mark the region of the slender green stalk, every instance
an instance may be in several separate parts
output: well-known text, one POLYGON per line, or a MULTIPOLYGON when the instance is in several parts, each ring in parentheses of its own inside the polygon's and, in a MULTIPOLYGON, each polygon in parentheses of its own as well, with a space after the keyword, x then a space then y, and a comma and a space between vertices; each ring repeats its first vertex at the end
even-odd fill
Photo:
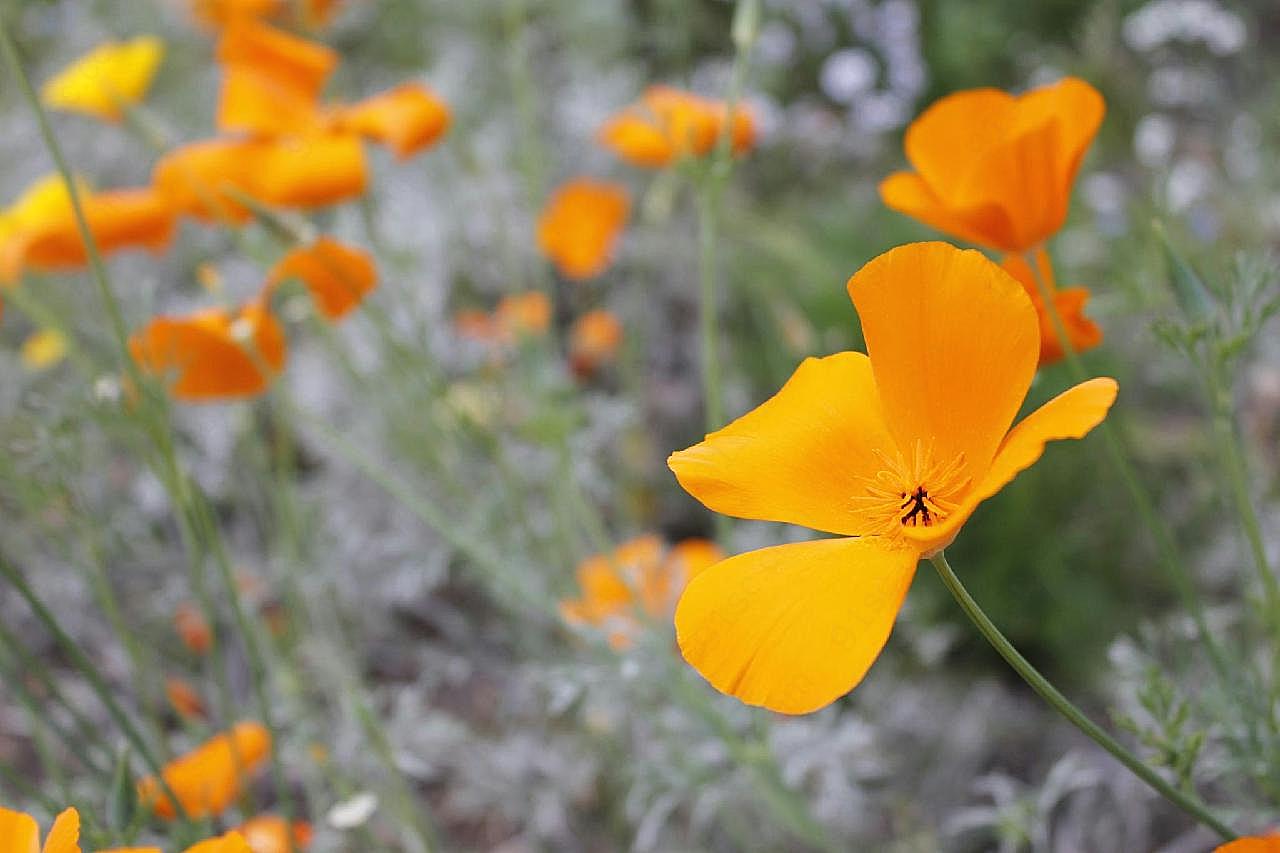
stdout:
POLYGON ((1199 799, 1176 788, 1089 718, 1053 686, 1031 663, 1026 660, 992 622, 968 592, 950 565, 942 551, 930 558, 942 581, 966 615, 988 642, 1023 679, 1029 686, 1058 712, 1164 798, 1227 840, 1235 839, 1236 834, 1213 815, 1199 799))
MULTIPOLYGON (((735 54, 725 106, 725 116, 716 145, 705 171, 696 185, 699 244, 699 334, 706 432, 710 433, 724 426, 725 416, 723 399, 718 314, 718 232, 723 190, 732 171, 733 160, 732 141, 735 114, 745 82, 751 52, 759 29, 760 0, 738 0, 732 30, 735 54)), ((715 515, 717 539, 723 541, 728 534, 729 524, 727 517, 715 515)))
MULTIPOLYGON (((1208 627, 1202 603, 1195 590, 1191 575, 1171 532, 1155 505, 1154 500, 1143 486, 1131 460, 1119 422, 1114 414, 1099 425, 1114 469, 1120 477, 1146 528, 1154 538, 1161 560, 1173 582, 1182 604, 1194 622, 1200 642, 1206 650, 1220 679, 1227 685, 1232 681, 1226 657, 1208 627)), ((1024 258, 1032 273, 1041 302, 1060 344, 1074 381, 1083 382, 1091 378, 1072 343, 1063 320, 1057 308, 1052 290, 1041 274, 1037 259, 1037 251, 1027 252, 1024 258)))
POLYGON ((164 778, 162 765, 157 756, 128 715, 112 695, 109 687, 96 668, 74 640, 65 631, 29 585, 21 572, 4 558, 0 556, 0 572, 19 593, 39 620, 51 634, 79 670, 131 745, 135 749, 152 772, 180 818, 189 821, 185 808, 164 778))
POLYGON ((1264 593, 1271 624, 1275 624, 1280 616, 1280 585, 1270 565, 1260 524, 1250 492, 1244 453, 1232 416, 1233 407, 1230 393, 1216 362, 1207 365, 1205 371, 1214 427, 1231 491, 1264 593))

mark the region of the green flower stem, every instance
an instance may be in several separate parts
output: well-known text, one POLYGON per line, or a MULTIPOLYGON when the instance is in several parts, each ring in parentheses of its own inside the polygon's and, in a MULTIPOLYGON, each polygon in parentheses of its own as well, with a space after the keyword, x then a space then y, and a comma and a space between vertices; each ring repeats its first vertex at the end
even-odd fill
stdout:
POLYGON ((1280 620, 1280 586, 1270 566, 1259 519, 1250 493, 1244 451, 1232 416, 1233 408, 1230 391, 1221 374, 1218 363, 1208 364, 1205 371, 1212 410, 1214 427, 1231 491, 1264 593, 1269 614, 1268 623, 1274 625, 1280 620))
MULTIPOLYGON (((1192 577, 1170 530, 1157 509, 1151 496, 1143 486, 1133 465, 1117 418, 1114 414, 1099 425, 1114 469, 1119 475, 1145 526, 1154 539, 1163 564, 1172 580, 1182 603, 1195 624, 1199 640, 1208 653, 1218 675, 1224 684, 1230 684, 1232 680, 1226 657, 1208 627, 1202 603, 1196 592, 1192 577)), ((1035 251, 1025 253, 1024 259, 1031 270, 1040 299, 1062 348, 1067 363, 1075 383, 1087 381, 1090 377, 1083 363, 1071 342, 1064 322, 1054 300, 1052 290, 1041 274, 1035 251)))
MULTIPOLYGON (((759 0, 738 0, 731 35, 736 48, 725 105, 725 116, 715 148, 696 186, 699 242, 699 333, 706 432, 710 433, 724 426, 725 416, 722 392, 722 376, 719 347, 720 341, 718 318, 718 231, 723 191, 732 172, 733 164, 732 140, 734 116, 745 82, 751 52, 758 34, 761 9, 759 0)), ((727 517, 715 515, 717 539, 724 542, 729 525, 727 517)))
POLYGON ((37 618, 45 627, 79 670, 131 745, 154 775, 166 797, 170 801, 179 817, 188 823, 190 819, 183 805, 164 778, 162 765, 157 756, 128 715, 116 700, 98 670, 79 646, 64 630, 27 582, 21 571, 0 555, 0 572, 26 602, 37 618))
POLYGON ((1236 837, 1235 833, 1213 815, 1199 799, 1176 788, 1089 718, 1055 688, 1031 663, 1026 660, 992 622, 968 592, 950 565, 942 551, 929 558, 942 581, 966 615, 988 642, 1023 679, 1038 694, 1058 712, 1164 798, 1228 841, 1236 837))

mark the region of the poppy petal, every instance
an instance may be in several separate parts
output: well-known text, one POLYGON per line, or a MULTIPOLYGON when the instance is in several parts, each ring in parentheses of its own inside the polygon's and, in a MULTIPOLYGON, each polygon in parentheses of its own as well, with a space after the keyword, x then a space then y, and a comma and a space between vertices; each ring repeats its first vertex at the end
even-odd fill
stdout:
POLYGON ((818 710, 854 688, 862 679, 885 645, 914 574, 919 557, 913 550, 892 548, 881 538, 829 539, 775 546, 734 556, 705 570, 690 582, 679 602, 675 617, 678 643, 685 660, 720 691, 780 713, 800 714, 818 710))
POLYGON ((1032 127, 1052 123, 1057 139, 1054 148, 1056 152, 1055 173, 1059 186, 1068 190, 1073 184, 1077 171, 1105 116, 1105 102, 1100 93, 1085 81, 1072 77, 1066 77, 1051 85, 1032 90, 1019 99, 1017 127, 1032 127))
POLYGON ((908 128, 904 137, 904 147, 907 158, 935 194, 948 200, 965 185, 983 152, 1002 139, 1014 117, 1017 100, 1014 96, 994 88, 979 88, 954 93, 940 99, 927 108, 908 128))
POLYGON ((970 208, 958 209, 943 202, 919 174, 909 172, 895 172, 879 184, 879 193, 886 206, 956 238, 979 245, 989 245, 995 242, 1006 243, 1013 242, 1014 229, 1006 212, 999 206, 992 204, 979 204, 970 208))
POLYGON ((306 287, 321 314, 331 320, 339 319, 351 311, 376 287, 377 279, 376 267, 371 256, 361 249, 344 244, 330 237, 321 237, 312 244, 292 249, 269 272, 265 288, 269 292, 288 279, 298 279, 306 287))
POLYGON ((80 853, 79 841, 80 829, 80 819, 77 811, 73 808, 68 808, 57 816, 45 841, 43 848, 43 853, 80 853))
POLYGON ((39 828, 34 818, 24 813, 0 808, 0 837, 6 840, 7 848, 15 853, 39 853, 39 828))
POLYGON ((188 848, 184 853, 255 853, 241 834, 233 831, 219 837, 206 840, 188 848))
POLYGON ((448 105, 426 87, 416 83, 406 83, 357 103, 340 111, 337 121, 341 128, 384 144, 401 160, 438 141, 449 128, 451 117, 448 105))
POLYGON ((973 497, 975 503, 993 495, 1022 471, 1040 459, 1047 441, 1082 438, 1103 420, 1116 398, 1118 391, 1118 382, 1108 377, 1097 377, 1069 389, 1046 403, 1015 426, 1005 439, 973 497))
POLYGON ((870 361, 861 353, 845 352, 819 359, 807 358, 775 396, 695 446, 672 454, 667 462, 684 489, 713 511, 744 518, 792 523, 835 534, 858 535, 870 530, 858 515, 853 496, 865 494, 867 483, 884 467, 879 452, 894 447, 881 413, 870 361))
POLYGON ((886 422, 904 455, 922 450, 939 464, 957 464, 957 480, 979 481, 1022 404, 1036 369, 1039 351, 1039 330, 1036 313, 1022 286, 979 252, 936 242, 911 244, 890 250, 869 262, 850 279, 847 289, 858 310, 886 422))

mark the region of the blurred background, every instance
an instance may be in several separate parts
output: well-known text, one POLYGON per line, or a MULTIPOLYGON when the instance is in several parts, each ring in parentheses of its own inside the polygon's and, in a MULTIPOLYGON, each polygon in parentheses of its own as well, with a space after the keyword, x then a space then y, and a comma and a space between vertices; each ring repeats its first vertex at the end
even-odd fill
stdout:
MULTIPOLYGON (((407 80, 425 81, 450 104, 454 122, 440 145, 403 163, 378 149, 366 198, 310 217, 323 230, 375 252, 381 275, 374 310, 328 328, 285 304, 290 361, 269 397, 249 402, 174 407, 178 452, 210 504, 255 614, 288 625, 270 638, 268 690, 290 786, 321 851, 386 849, 533 850, 854 849, 901 851, 1203 851, 1213 842, 1040 704, 969 627, 931 571, 921 571, 883 657, 856 692, 810 717, 785 718, 720 697, 678 661, 669 620, 656 620, 621 648, 560 618, 557 602, 576 596, 579 562, 645 532, 671 543, 714 535, 712 516, 679 489, 664 459, 704 433, 696 331, 698 258, 692 196, 679 180, 626 167, 595 141, 599 126, 656 82, 724 98, 733 61, 732 4, 705 0, 346 0, 316 37, 342 55, 326 96, 349 101, 407 80), (537 250, 535 219, 554 186, 582 174, 627 185, 633 212, 611 269, 587 284, 559 280, 537 250), (501 359, 460 331, 455 316, 535 288, 552 295, 550 329, 501 359), (586 376, 569 368, 566 330, 596 307, 616 314, 626 332, 615 359, 586 376)), ((954 0, 766 1, 743 92, 760 129, 755 150, 735 161, 721 213, 721 306, 727 411, 735 417, 773 393, 803 358, 863 346, 843 282, 866 261, 894 245, 937 235, 880 204, 876 184, 901 166, 904 127, 937 96, 975 85, 1020 90, 1072 73, 1105 95, 1109 113, 1077 182, 1069 223, 1053 244, 1060 283, 1088 285, 1105 343, 1085 357, 1092 372, 1115 376, 1139 466, 1207 596, 1212 624, 1231 625, 1240 534, 1224 511, 1202 391, 1193 371, 1159 333, 1175 306, 1154 220, 1208 277, 1232 275, 1235 252, 1268 250, 1280 237, 1278 5, 1190 0, 965 3, 954 0)), ((219 605, 231 704, 194 723, 163 708, 162 679, 181 676, 208 695, 212 666, 181 644, 172 614, 195 595, 170 500, 120 416, 107 329, 85 273, 27 276, 24 302, 58 317, 90 361, 34 368, 21 359, 22 343, 43 320, 11 302, 0 326, 0 546, 155 734, 179 752, 219 726, 218 714, 252 715, 251 676, 228 608, 219 605)), ((979 510, 949 554, 971 591, 1023 652, 1108 727, 1132 730, 1153 761, 1186 755, 1172 744, 1199 731, 1194 777, 1256 823, 1275 816, 1275 798, 1231 782, 1241 757, 1215 742, 1211 702, 1169 731, 1178 701, 1200 685, 1174 590, 1096 438, 1057 448, 979 510)), ((146 107, 174 142, 212 136, 218 79, 212 40, 182 0, 8 0, 0 5, 36 83, 104 40, 154 34, 168 49, 146 107)), ((102 811, 104 785, 75 761, 76 746, 39 732, 46 719, 77 728, 63 705, 47 703, 50 680, 91 721, 110 727, 82 676, 18 598, 1 589, 0 802, 40 810, 28 787, 102 811), (42 751, 67 770, 51 778, 42 751)), ((114 256, 109 269, 130 326, 210 304, 210 275, 229 302, 254 293, 274 253, 268 230, 252 224, 239 235, 187 222, 167 253, 114 256)), ((1274 495, 1280 445, 1280 343, 1261 337, 1236 373, 1235 398, 1257 478, 1274 495)), ((126 129, 55 114, 53 128, 75 170, 100 188, 146 183, 158 154, 126 129)), ((6 205, 53 165, 11 75, 0 88, 0 196, 6 205)), ((728 553, 810 535, 776 525, 734 522, 728 553)), ((1060 366, 1038 376, 1028 410, 1069 383, 1060 366)), ((1262 516, 1273 547, 1280 525, 1273 511, 1262 516)))

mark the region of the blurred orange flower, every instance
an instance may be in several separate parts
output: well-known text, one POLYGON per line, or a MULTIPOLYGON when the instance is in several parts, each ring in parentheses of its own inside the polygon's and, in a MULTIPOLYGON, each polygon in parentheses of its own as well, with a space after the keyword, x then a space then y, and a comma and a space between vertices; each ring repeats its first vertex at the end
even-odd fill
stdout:
MULTIPOLYGON (((258 723, 242 722, 234 726, 229 735, 225 733, 216 736, 194 750, 167 764, 163 770, 163 778, 190 817, 197 819, 219 815, 239 796, 249 775, 264 762, 270 750, 271 738, 267 730, 258 723)), ((152 776, 139 781, 138 790, 140 800, 161 818, 173 819, 177 814, 160 783, 152 776)))
POLYGON ((251 18, 243 18, 229 25, 219 40, 216 57, 223 67, 223 81, 216 122, 219 131, 270 135, 308 133, 320 128, 320 119, 317 107, 320 93, 339 61, 338 55, 327 46, 295 36, 251 18))
POLYGON ((804 362, 777 395, 695 446, 671 455, 668 464, 685 490, 714 511, 745 518, 800 525, 840 536, 770 547, 729 558, 702 572, 686 588, 675 614, 678 643, 686 660, 720 691, 778 712, 796 714, 821 708, 858 685, 887 641, 919 560, 949 546, 975 508, 1039 458, 1049 440, 1083 437, 1105 417, 1118 391, 1114 379, 1097 377, 1065 391, 1010 429, 1035 374, 1039 353, 1038 320, 1023 287, 983 255, 937 242, 897 247, 871 261, 851 278, 847 288, 861 319, 868 354, 845 352, 804 362))
POLYGON ((247 843, 252 853, 290 853, 306 849, 311 843, 313 833, 310 824, 304 821, 294 821, 292 824, 281 817, 273 815, 259 815, 244 823, 238 830, 247 843))
MULTIPOLYGON (((34 183, 11 206, 0 213, 0 283, 14 282, 27 267, 43 271, 78 268, 88 261, 66 185, 58 175, 50 175, 34 183)), ((98 250, 105 255, 127 248, 141 247, 160 252, 171 242, 174 229, 174 213, 166 198, 147 187, 94 192, 85 183, 77 181, 77 188, 84 214, 98 250)))
POLYGON ((575 375, 584 378, 590 377, 601 367, 615 357, 622 340, 624 331, 621 323, 611 311, 598 309, 586 313, 576 320, 570 330, 569 339, 569 358, 570 368, 575 375))
POLYGON ((220 308, 205 309, 183 317, 156 317, 130 338, 130 351, 141 369, 171 382, 170 391, 176 399, 190 401, 212 401, 255 396, 265 391, 271 379, 282 369, 287 354, 284 330, 278 321, 261 302, 250 302, 234 313, 220 308))
MULTIPOLYGON (((1044 249, 1038 249, 1034 254, 1041 278, 1052 296, 1055 308, 1066 329, 1072 350, 1079 353, 1097 346, 1103 338, 1101 329, 1090 319, 1084 315, 1084 308, 1091 295, 1086 287, 1073 287, 1060 290, 1056 288, 1050 259, 1044 249)), ((1024 286, 1038 313, 1041 334, 1040 365, 1045 366, 1064 359, 1065 353, 1050 316, 1046 310, 1031 266, 1023 255, 1011 254, 1002 259, 1001 266, 1024 286)))
POLYGON ((164 45, 159 39, 149 36, 141 36, 125 42, 107 42, 97 47, 68 66, 41 87, 41 99, 50 108, 82 113, 111 122, 119 121, 124 108, 144 99, 164 54, 164 45))
POLYGON ((41 848, 39 828, 34 818, 24 813, 0 808, 0 853, 80 853, 79 843, 80 819, 76 809, 68 808, 57 816, 44 843, 41 848))
POLYGON ((454 329, 460 336, 487 345, 489 358, 493 364, 499 363, 521 342, 546 335, 550 327, 553 310, 549 297, 540 291, 529 291, 503 296, 492 313, 476 309, 463 309, 454 315, 454 329))
POLYGON ((554 193, 544 208, 538 220, 537 235, 539 247, 566 278, 578 280, 591 278, 603 272, 610 262, 617 239, 628 218, 629 198, 625 188, 619 185, 579 177, 563 185, 554 193))
POLYGON ((437 142, 447 130, 452 119, 448 105, 424 85, 417 83, 405 83, 351 105, 335 107, 330 120, 334 129, 356 134, 384 145, 402 160, 437 142))
POLYGON ((552 304, 547 295, 540 291, 529 291, 524 293, 505 296, 500 300, 493 315, 497 338, 500 342, 511 343, 525 337, 533 337, 545 334, 549 330, 552 314, 552 304))
POLYGON ((1071 190, 1079 166, 1103 119, 1105 104, 1100 94, 1085 81, 1070 77, 1019 96, 988 88, 961 91, 938 100, 909 126, 905 139, 906 156, 915 170, 894 173, 880 184, 880 194, 886 205, 960 239, 1014 254, 1035 248, 1059 230, 1065 221, 1071 190))
POLYGON ((192 12, 198 22, 211 28, 222 28, 238 20, 288 17, 291 12, 300 25, 312 29, 320 28, 328 24, 341 4, 341 0, 192 0, 192 12))
MULTIPOLYGON (((653 86, 646 90, 640 101, 612 117, 599 131, 599 141, 626 162, 644 168, 661 168, 683 158, 707 155, 714 149, 723 130, 728 111, 725 103, 704 98, 669 86, 653 86)), ((754 119, 748 110, 740 106, 734 109, 729 130, 731 151, 736 154, 746 153, 754 144, 756 131, 754 119)))
POLYGON ((644 535, 621 544, 612 553, 595 555, 584 560, 576 570, 582 597, 560 601, 560 614, 571 625, 588 625, 605 630, 611 645, 617 650, 631 645, 640 626, 639 618, 664 619, 670 616, 676 600, 687 583, 709 566, 724 558, 716 544, 700 539, 688 539, 669 549, 657 535, 644 535))
POLYGON ((237 191, 266 205, 307 209, 332 205, 363 194, 367 183, 367 169, 364 152, 357 138, 346 135, 324 133, 305 136, 254 139, 218 138, 194 142, 175 149, 158 161, 153 171, 153 183, 177 211, 197 218, 238 224, 250 219, 252 213, 234 197, 237 191))
POLYGON ((287 280, 297 279, 307 288, 321 315, 331 320, 337 320, 353 309, 377 286, 377 273, 373 258, 365 251, 325 236, 308 245, 295 248, 288 252, 269 272, 265 286, 266 292, 270 293, 287 280))
POLYGON ((189 602, 182 602, 175 609, 173 617, 174 628, 183 644, 192 652, 198 655, 205 655, 209 650, 212 643, 212 632, 208 623, 199 609, 193 604, 189 602))
POLYGON ((204 703, 196 689, 188 682, 182 679, 174 677, 170 677, 165 679, 165 694, 171 706, 179 716, 185 719, 205 719, 207 712, 204 703))

